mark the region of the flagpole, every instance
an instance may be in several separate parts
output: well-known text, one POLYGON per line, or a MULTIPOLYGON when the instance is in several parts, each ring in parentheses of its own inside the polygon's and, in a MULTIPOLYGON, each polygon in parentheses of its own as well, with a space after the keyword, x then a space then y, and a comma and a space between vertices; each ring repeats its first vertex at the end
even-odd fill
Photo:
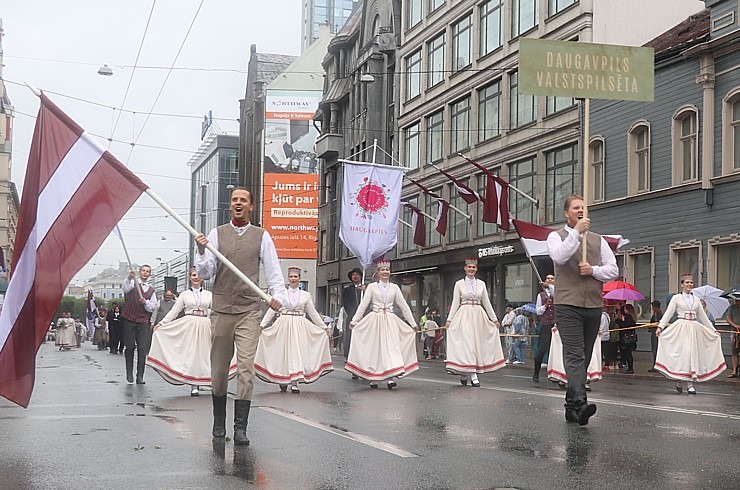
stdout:
MULTIPOLYGON (((266 302, 269 303, 273 298, 260 288, 210 243, 206 243, 206 248, 225 266, 229 269, 251 289, 266 302)), ((171 216, 194 237, 198 236, 200 233, 191 226, 184 220, 168 205, 148 187, 144 192, 151 198, 171 216)))
MULTIPOLYGON (((471 216, 467 214, 451 204, 448 204, 449 208, 454 210, 465 217, 466 219, 471 220, 471 216)), ((431 162, 429 165, 438 170, 441 171, 441 169, 431 162)))
POLYGON ((405 172, 411 170, 410 168, 406 167, 383 164, 368 162, 359 161, 343 159, 336 160, 341 163, 370 166, 385 168, 391 168, 400 169, 405 172))
MULTIPOLYGON (((508 187, 518 194, 534 203, 535 207, 539 208, 539 201, 520 190, 514 186, 509 182, 508 187)), ((487 171, 483 168, 479 166, 478 162, 476 162, 466 156, 460 152, 456 154, 461 157, 470 163, 475 165, 482 170, 487 171)))
MULTIPOLYGON (((588 199, 587 195, 589 179, 589 170, 588 155, 590 134, 590 98, 586 97, 584 100, 584 129, 583 152, 583 190, 584 196, 583 217, 588 219, 588 208, 587 203, 588 199)), ((587 240, 588 230, 583 233, 583 238, 581 243, 582 249, 582 262, 587 264, 587 254, 588 242, 587 240)))
MULTIPOLYGON (((119 229, 119 233, 116 233, 120 240, 129 266, 129 271, 134 271, 134 270, 129 254, 122 235, 119 229)), ((134 275, 134 284, 140 299, 143 299, 143 293, 137 277, 134 275)))
POLYGON ((37 97, 41 97, 41 91, 27 82, 24 82, 24 83, 37 97))

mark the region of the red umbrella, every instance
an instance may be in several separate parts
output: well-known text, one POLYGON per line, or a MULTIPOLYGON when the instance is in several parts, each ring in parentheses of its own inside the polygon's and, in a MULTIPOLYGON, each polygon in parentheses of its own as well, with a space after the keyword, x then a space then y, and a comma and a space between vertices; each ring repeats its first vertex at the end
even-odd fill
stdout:
POLYGON ((602 292, 605 293, 618 289, 628 289, 636 291, 639 290, 635 286, 627 282, 621 281, 611 281, 603 284, 602 292))

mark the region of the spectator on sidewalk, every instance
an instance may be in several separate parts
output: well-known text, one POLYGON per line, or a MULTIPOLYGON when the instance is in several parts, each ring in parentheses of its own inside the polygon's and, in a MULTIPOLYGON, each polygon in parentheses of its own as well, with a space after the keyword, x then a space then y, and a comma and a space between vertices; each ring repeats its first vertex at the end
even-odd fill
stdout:
POLYGON ((506 354, 506 364, 509 364, 514 361, 513 337, 508 336, 513 333, 513 324, 517 314, 514 311, 513 305, 507 303, 505 311, 505 314, 501 322, 502 334, 507 335, 504 339, 503 347, 506 354))
POLYGON ((636 326, 635 318, 636 316, 634 306, 627 303, 624 307, 618 310, 616 321, 618 328, 623 329, 628 329, 620 331, 620 343, 621 361, 626 362, 627 366, 625 374, 634 374, 634 365, 633 352, 637 346, 638 337, 636 329, 630 328, 636 326))
MULTIPOLYGON (((513 334, 524 336, 529 335, 529 321, 528 314, 518 308, 516 311, 516 317, 513 326, 513 334)), ((513 340, 514 349, 516 360, 512 363, 515 365, 525 365, 525 354, 526 346, 528 339, 527 337, 514 337, 513 340)))

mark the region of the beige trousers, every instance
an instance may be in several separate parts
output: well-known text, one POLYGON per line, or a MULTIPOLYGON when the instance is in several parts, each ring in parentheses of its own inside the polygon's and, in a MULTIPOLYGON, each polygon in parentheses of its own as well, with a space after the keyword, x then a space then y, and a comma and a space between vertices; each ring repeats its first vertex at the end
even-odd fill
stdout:
POLYGON ((212 392, 215 396, 222 396, 227 394, 229 365, 236 345, 237 371, 237 387, 236 400, 251 400, 255 378, 254 360, 258 344, 260 332, 259 322, 261 318, 261 310, 257 310, 244 313, 234 314, 220 313, 212 311, 211 315, 212 333, 212 345, 210 358, 211 364, 212 392))

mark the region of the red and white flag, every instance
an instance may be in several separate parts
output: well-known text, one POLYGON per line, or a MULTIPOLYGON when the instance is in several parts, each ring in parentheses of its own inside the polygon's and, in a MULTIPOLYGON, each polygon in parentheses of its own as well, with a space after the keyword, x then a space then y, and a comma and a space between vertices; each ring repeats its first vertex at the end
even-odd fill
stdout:
POLYGON ((472 204, 479 200, 485 202, 485 198, 481 196, 474 190, 455 178, 453 176, 441 169, 439 169, 440 172, 451 180, 455 186, 458 193, 463 200, 468 204, 472 204))
POLYGON ((508 192, 509 184, 505 180, 498 176, 487 172, 486 199, 483 208, 483 214, 482 221, 490 223, 497 223, 502 230, 509 231, 509 213, 508 206, 509 196, 508 192))
POLYGON ((423 213, 419 208, 408 202, 402 200, 402 204, 413 212, 413 219, 411 224, 414 228, 413 241, 414 244, 424 247, 425 246, 426 232, 426 226, 423 213))
POLYGON ((116 224, 148 187, 94 140, 45 96, 41 94, 41 103, 30 151, 19 214, 11 276, 0 317, 0 395, 23 407, 28 407, 35 381, 35 357, 68 283, 96 252, 116 224))
POLYGON ((434 222, 436 231, 442 235, 446 235, 449 207, 449 203, 436 193, 430 190, 421 184, 414 180, 409 178, 409 180, 421 189, 427 195, 437 200, 438 208, 437 216, 434 222))
MULTIPOLYGON (((511 220, 520 238, 520 240, 530 260, 537 271, 540 278, 544 278, 547 274, 554 274, 554 265, 549 255, 547 244, 547 239, 550 233, 558 231, 558 229, 544 227, 516 219, 511 220)), ((602 235, 612 250, 616 251, 621 247, 629 243, 629 240, 624 238, 620 235, 602 235)))

